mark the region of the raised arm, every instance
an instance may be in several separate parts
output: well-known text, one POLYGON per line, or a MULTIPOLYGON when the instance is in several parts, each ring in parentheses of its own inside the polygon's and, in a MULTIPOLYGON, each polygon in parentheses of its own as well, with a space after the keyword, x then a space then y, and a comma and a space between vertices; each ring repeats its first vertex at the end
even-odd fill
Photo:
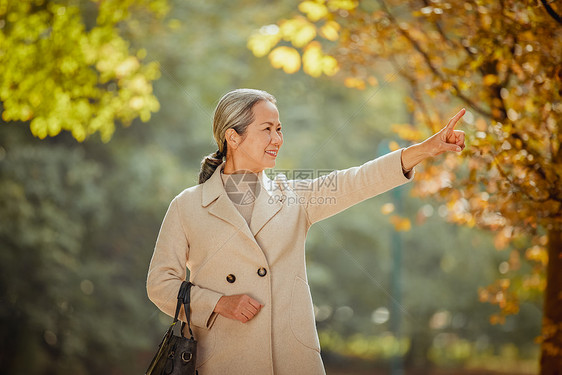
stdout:
POLYGON ((343 210, 364 200, 382 193, 410 181, 414 174, 413 170, 404 174, 401 162, 401 155, 403 148, 362 164, 363 165, 342 170, 336 170, 314 179, 288 181, 293 190, 299 197, 298 203, 304 206, 307 216, 309 225, 329 217, 343 210))
POLYGON ((461 152, 465 147, 465 135, 463 131, 453 129, 465 112, 464 108, 451 118, 446 126, 437 133, 420 143, 387 154, 357 167, 334 171, 326 175, 313 179, 288 181, 299 198, 299 203, 305 207, 309 225, 329 217, 345 209, 366 199, 382 193, 412 180, 414 174, 413 167, 425 159, 436 156, 444 152, 450 151, 461 152))

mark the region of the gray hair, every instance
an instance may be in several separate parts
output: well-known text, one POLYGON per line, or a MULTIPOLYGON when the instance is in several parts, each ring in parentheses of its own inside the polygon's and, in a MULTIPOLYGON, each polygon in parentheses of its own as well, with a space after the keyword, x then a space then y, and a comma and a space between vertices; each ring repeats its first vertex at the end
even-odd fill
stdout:
POLYGON ((246 132, 247 128, 254 120, 254 114, 252 110, 255 105, 262 101, 268 101, 276 105, 276 100, 274 96, 262 90, 250 89, 237 89, 227 93, 220 99, 214 112, 213 129, 213 135, 218 147, 217 151, 204 157, 201 162, 201 169, 199 175, 199 184, 203 183, 210 178, 216 169, 223 161, 227 154, 226 130, 231 128, 235 130, 238 134, 243 136, 246 132))

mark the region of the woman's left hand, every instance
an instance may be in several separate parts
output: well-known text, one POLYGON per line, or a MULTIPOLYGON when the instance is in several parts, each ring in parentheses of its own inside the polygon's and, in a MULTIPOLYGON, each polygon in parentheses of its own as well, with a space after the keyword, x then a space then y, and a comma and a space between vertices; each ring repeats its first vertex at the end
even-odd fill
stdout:
POLYGON ((465 134, 463 131, 454 129, 456 124, 465 113, 467 111, 463 108, 454 116, 449 120, 448 124, 437 133, 423 142, 427 147, 432 157, 447 151, 452 151, 461 152, 465 147, 465 134))
POLYGON ((423 160, 429 157, 433 157, 448 151, 461 152, 465 147, 465 135, 463 131, 453 129, 462 116, 467 112, 463 107, 456 115, 451 118, 445 127, 435 134, 421 143, 413 145, 403 150, 401 156, 402 166, 405 171, 408 171, 423 160))

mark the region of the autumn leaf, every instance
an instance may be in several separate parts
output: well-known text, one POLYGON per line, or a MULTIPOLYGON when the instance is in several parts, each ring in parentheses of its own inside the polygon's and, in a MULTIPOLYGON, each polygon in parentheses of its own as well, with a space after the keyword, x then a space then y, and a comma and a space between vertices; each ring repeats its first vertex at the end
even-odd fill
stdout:
POLYGON ((396 231, 407 231, 411 230, 411 222, 408 218, 404 218, 397 215, 394 215, 390 217, 390 222, 393 224, 396 231))
POLYGON ((341 27, 340 26, 337 22, 333 21, 327 21, 319 30, 319 34, 324 38, 331 41, 336 41, 339 37, 339 31, 341 27))
POLYGON ((364 90, 366 87, 365 81, 355 77, 346 77, 344 81, 344 85, 347 87, 352 88, 356 88, 362 90, 364 90))
POLYGON ((385 203, 381 208, 381 213, 385 215, 387 215, 393 212, 394 212, 395 207, 393 203, 385 203))
POLYGON ((302 58, 304 72, 314 77, 318 77, 323 74, 330 76, 334 75, 339 69, 337 62, 332 56, 325 55, 322 51, 320 43, 316 42, 311 42, 305 49, 302 58))
POLYGON ((298 5, 298 9, 305 14, 310 21, 315 22, 323 18, 328 14, 328 10, 325 4, 315 1, 303 1, 298 5))
POLYGON ((296 73, 300 69, 301 63, 301 58, 299 52, 293 48, 285 46, 275 48, 269 55, 269 59, 273 67, 279 69, 283 69, 285 73, 290 74, 296 73))
POLYGON ((261 57, 267 55, 276 44, 281 40, 281 36, 279 32, 272 34, 267 34, 256 32, 249 38, 247 45, 248 47, 256 57, 261 57))
POLYGON ((310 42, 316 37, 316 29, 315 25, 309 22, 305 18, 299 17, 295 17, 297 18, 282 21, 279 26, 281 34, 284 40, 291 42, 293 46, 298 48, 306 46, 310 42))

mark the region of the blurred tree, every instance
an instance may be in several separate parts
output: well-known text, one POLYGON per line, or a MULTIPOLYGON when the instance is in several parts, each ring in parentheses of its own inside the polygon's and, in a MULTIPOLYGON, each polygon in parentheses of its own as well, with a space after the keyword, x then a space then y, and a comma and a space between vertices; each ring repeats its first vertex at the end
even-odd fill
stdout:
POLYGON ((417 125, 396 125, 395 130, 406 140, 417 141, 441 128, 452 106, 466 105, 470 112, 464 119, 468 124, 468 146, 463 158, 447 157, 443 165, 427 167, 417 175, 416 192, 421 196, 438 195, 447 200, 448 216, 452 221, 470 226, 476 225, 496 232, 495 246, 500 250, 511 242, 516 247, 506 265, 505 276, 514 275, 523 256, 535 266, 524 277, 505 277, 479 293, 481 300, 499 305, 501 312, 490 317, 493 322, 503 322, 508 314, 518 313, 520 299, 534 293, 544 292, 541 374, 557 374, 562 365, 562 270, 562 134, 559 127, 562 122, 562 43, 561 6, 553 2, 519 1, 424 1, 409 2, 386 0, 366 3, 349 0, 301 1, 299 6, 300 14, 261 29, 249 39, 248 46, 258 56, 268 55, 272 65, 291 73, 300 69, 313 76, 340 74, 347 86, 361 89, 377 83, 373 72, 389 63, 409 85, 411 94, 407 101, 417 125))
POLYGON ((0 3, 0 99, 3 105, 2 120, 7 121, 28 121, 33 134, 42 139, 48 136, 55 136, 63 130, 70 131, 77 140, 82 141, 92 134, 98 132, 104 141, 108 141, 115 130, 115 120, 127 125, 138 116, 145 122, 150 119, 150 113, 159 110, 159 104, 152 92, 152 81, 158 78, 159 71, 157 63, 142 64, 147 51, 140 49, 132 55, 129 50, 129 43, 119 35, 120 28, 125 28, 134 13, 138 18, 147 12, 161 18, 167 12, 167 0, 101 1, 93 0, 85 2, 70 0, 5 0, 0 3))
POLYGON ((80 145, 68 134, 41 141, 32 139, 24 127, 3 125, 0 129, 0 212, 0 298, 3 302, 0 308, 0 364, 7 374, 83 374, 138 373, 145 369, 149 358, 139 357, 148 347, 152 351, 162 328, 146 295, 144 284, 149 256, 170 192, 159 185, 177 186, 182 174, 176 172, 166 153, 150 147, 140 149, 116 134, 110 147, 95 140, 80 145), (171 173, 162 173, 162 165, 166 163, 171 173))

